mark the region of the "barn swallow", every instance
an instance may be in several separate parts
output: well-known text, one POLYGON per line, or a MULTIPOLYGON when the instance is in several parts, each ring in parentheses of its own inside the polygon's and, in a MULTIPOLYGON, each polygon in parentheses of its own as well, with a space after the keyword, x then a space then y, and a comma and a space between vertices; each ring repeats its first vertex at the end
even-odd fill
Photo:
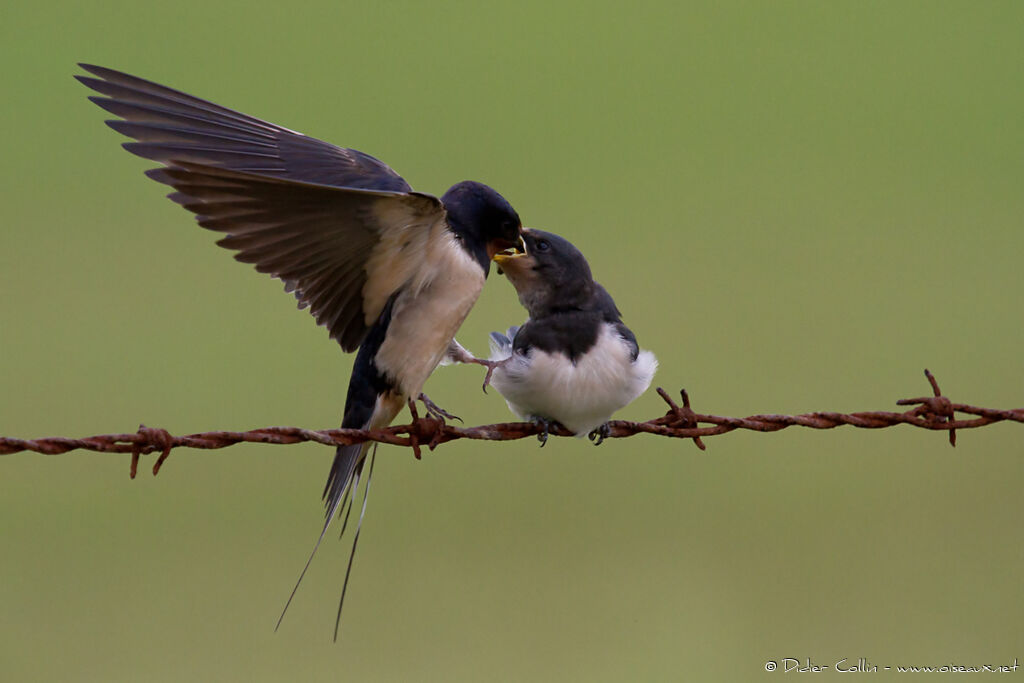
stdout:
POLYGON ((599 444, 608 433, 607 423, 613 413, 640 396, 649 387, 658 364, 652 352, 640 349, 635 336, 624 324, 611 295, 593 279, 587 260, 575 246, 558 235, 534 229, 523 229, 525 253, 495 254, 494 261, 516 289, 520 301, 530 315, 524 325, 491 335, 491 381, 518 417, 539 423, 544 430, 539 436, 544 444, 550 422, 557 422, 578 436, 588 435, 599 444))
MULTIPOLYGON (((387 426, 410 399, 424 399, 430 412, 443 414, 421 392, 427 377, 456 344, 454 336, 482 290, 493 256, 522 249, 520 216, 498 192, 480 182, 464 181, 452 186, 440 198, 416 191, 388 165, 358 150, 342 148, 140 78, 99 66, 79 65, 92 75, 75 77, 100 95, 88 99, 118 118, 105 123, 135 141, 122 144, 131 153, 162 164, 145 175, 176 190, 167 196, 195 214, 200 226, 227 234, 216 244, 235 251, 235 258, 277 278, 348 353, 357 350, 341 424, 344 428, 375 429, 387 426)), ((295 587, 300 583, 334 516, 340 515, 348 498, 347 521, 367 458, 369 443, 338 447, 324 491, 326 514, 322 531, 295 587)), ((362 507, 340 597, 334 634, 335 641, 374 463, 371 457, 362 507)))

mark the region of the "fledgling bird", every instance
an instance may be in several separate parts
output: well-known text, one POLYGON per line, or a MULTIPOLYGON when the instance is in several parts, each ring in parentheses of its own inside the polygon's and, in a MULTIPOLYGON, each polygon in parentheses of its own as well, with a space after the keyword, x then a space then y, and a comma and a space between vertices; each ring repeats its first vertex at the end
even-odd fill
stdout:
POLYGON ((549 422, 558 422, 578 436, 589 435, 599 443, 607 434, 607 423, 613 414, 641 395, 649 387, 658 364, 653 353, 640 349, 633 333, 622 322, 620 313, 608 292, 594 280, 585 257, 574 245, 558 235, 528 228, 522 231, 526 246, 525 253, 498 254, 493 258, 517 291, 520 301, 529 313, 529 320, 520 327, 491 335, 492 364, 489 379, 506 400, 510 409, 521 418, 540 423, 545 431, 539 436, 544 444, 549 422))
MULTIPOLYGON (((431 413, 445 415, 421 393, 425 381, 450 348, 459 348, 453 337, 482 290, 493 256, 522 247, 520 216, 500 194, 483 183, 465 181, 452 186, 441 198, 418 192, 386 164, 357 150, 342 148, 140 78, 99 66, 79 65, 92 75, 75 77, 100 95, 88 99, 121 119, 106 121, 111 128, 135 140, 122 145, 134 154, 163 164, 146 175, 177 190, 168 197, 196 214, 200 226, 227 234, 217 244, 236 251, 235 258, 279 279, 347 353, 358 349, 348 389, 341 427, 371 429, 387 426, 410 399, 423 399, 431 413)), ((350 512, 370 444, 338 447, 325 488, 326 519, 309 561, 347 498, 350 512)), ((359 533, 357 526, 338 608, 335 639, 359 533)))

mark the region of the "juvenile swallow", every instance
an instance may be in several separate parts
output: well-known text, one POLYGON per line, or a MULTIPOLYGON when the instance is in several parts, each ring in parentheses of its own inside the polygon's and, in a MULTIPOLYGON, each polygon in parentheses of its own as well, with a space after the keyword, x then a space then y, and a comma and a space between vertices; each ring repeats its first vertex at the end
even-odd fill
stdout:
POLYGON ((506 334, 491 333, 491 382, 504 397, 511 411, 521 418, 539 423, 545 429, 540 436, 543 445, 550 422, 558 422, 578 436, 588 435, 599 443, 607 434, 607 423, 613 414, 641 395, 649 386, 658 365, 654 354, 639 348, 635 335, 623 324, 620 313, 609 293, 593 279, 589 265, 580 250, 560 236, 534 229, 523 229, 525 253, 496 254, 494 260, 517 291, 519 299, 530 315, 522 326, 510 328, 506 334))
MULTIPOLYGON (((431 412, 443 414, 421 392, 427 377, 455 345, 453 337, 480 294, 493 256, 522 248, 521 221, 515 210, 498 192, 480 182, 464 181, 450 187, 441 198, 418 192, 386 164, 358 150, 343 148, 148 81, 103 67, 80 64, 91 75, 75 77, 100 95, 88 99, 119 118, 105 123, 135 141, 122 144, 130 152, 163 165, 145 174, 175 189, 168 197, 196 215, 200 226, 227 234, 216 244, 235 251, 235 258, 277 278, 348 353, 358 350, 349 383, 341 427, 374 430, 388 425, 410 399, 423 398, 431 412)), ((350 511, 367 458, 369 443, 338 447, 324 491, 326 515, 320 535, 296 585, 297 589, 333 518, 341 512, 347 497, 350 511)), ((365 493, 337 611, 335 640, 366 502, 365 493)), ((372 473, 371 457, 366 490, 372 473)))

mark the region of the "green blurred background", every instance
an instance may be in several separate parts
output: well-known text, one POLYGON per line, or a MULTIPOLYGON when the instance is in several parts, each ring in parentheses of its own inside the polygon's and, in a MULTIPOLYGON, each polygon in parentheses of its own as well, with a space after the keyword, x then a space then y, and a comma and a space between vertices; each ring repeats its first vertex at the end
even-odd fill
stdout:
MULTIPOLYGON (((1024 197, 1024 5, 1014 2, 518 3, 515 8, 452 3, 217 3, 12 3, 3 10, 0 251, 0 435, 27 437, 133 431, 140 421, 178 433, 284 424, 326 429, 338 425, 351 361, 275 282, 238 263, 140 173, 150 165, 126 153, 72 75, 79 60, 122 69, 384 159, 420 190, 437 193, 467 177, 492 184, 516 206, 526 224, 563 233, 582 249, 638 336, 661 360, 656 385, 690 390, 697 411, 729 415, 894 409, 895 399, 928 393, 926 366, 952 399, 998 408, 1024 405, 1021 311, 1024 197)), ((787 657, 830 666, 844 657, 889 666, 1023 663, 1024 428, 999 425, 962 433, 955 451, 942 435, 907 428, 734 434, 709 440, 706 454, 687 443, 640 436, 594 448, 584 441, 449 444, 417 463, 405 449, 382 448, 338 646, 330 635, 349 544, 325 543, 278 634, 272 627, 321 525, 320 492, 332 454, 322 446, 239 446, 220 452, 177 451, 159 476, 130 480, 125 456, 17 454, 0 458, 0 678, 6 681, 588 681, 770 680, 764 664, 787 657)), ((502 399, 479 394, 480 368, 440 369, 426 387, 433 398, 474 425, 509 419, 502 399)), ((487 334, 524 317, 507 282, 494 276, 459 339, 482 352, 487 334)), ((643 420, 664 413, 653 389, 619 416, 643 420)))

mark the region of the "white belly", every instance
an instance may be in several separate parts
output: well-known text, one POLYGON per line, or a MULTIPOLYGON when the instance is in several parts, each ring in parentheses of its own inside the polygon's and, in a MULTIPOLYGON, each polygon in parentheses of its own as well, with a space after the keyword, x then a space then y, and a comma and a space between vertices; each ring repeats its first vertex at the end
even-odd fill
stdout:
POLYGON ((614 412, 624 407, 647 389, 657 368, 657 361, 650 351, 641 351, 635 362, 630 357, 630 349, 610 324, 602 326, 596 345, 573 364, 565 355, 532 349, 526 354, 516 353, 493 373, 492 383, 505 398, 511 410, 522 419, 538 417, 559 422, 580 437, 608 421, 614 412))

